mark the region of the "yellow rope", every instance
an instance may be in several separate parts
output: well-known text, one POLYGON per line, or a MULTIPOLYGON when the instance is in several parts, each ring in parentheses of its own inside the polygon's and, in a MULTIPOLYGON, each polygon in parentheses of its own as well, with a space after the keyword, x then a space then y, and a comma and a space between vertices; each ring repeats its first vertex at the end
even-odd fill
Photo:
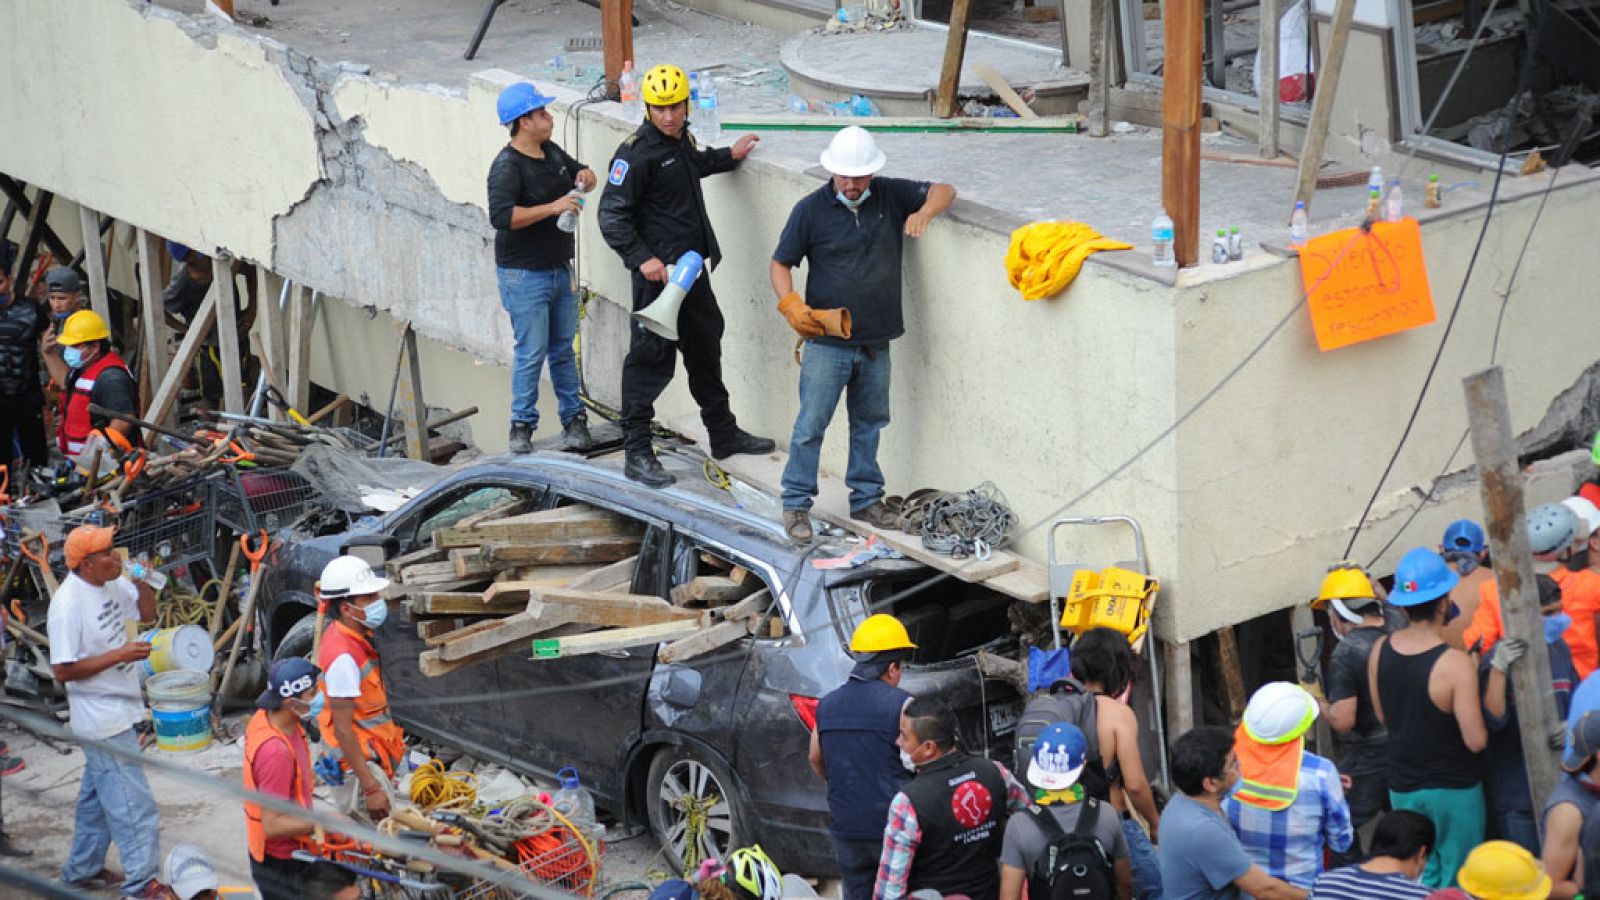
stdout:
POLYGON ((426 812, 445 810, 466 812, 476 803, 478 779, 475 773, 450 771, 439 760, 431 760, 415 770, 412 775, 410 794, 411 800, 426 812))

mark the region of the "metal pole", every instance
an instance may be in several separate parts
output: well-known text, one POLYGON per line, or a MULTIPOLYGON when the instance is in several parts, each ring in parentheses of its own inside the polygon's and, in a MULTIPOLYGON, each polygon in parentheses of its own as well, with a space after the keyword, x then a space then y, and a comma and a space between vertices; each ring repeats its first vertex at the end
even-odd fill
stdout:
MULTIPOLYGON (((254 390, 251 404, 247 414, 252 417, 259 417, 264 400, 264 391, 268 382, 266 359, 261 359, 259 369, 258 382, 254 390)), ((287 309, 292 283, 289 279, 284 279, 278 303, 280 322, 287 309)), ((273 348, 268 347, 268 353, 273 348)))

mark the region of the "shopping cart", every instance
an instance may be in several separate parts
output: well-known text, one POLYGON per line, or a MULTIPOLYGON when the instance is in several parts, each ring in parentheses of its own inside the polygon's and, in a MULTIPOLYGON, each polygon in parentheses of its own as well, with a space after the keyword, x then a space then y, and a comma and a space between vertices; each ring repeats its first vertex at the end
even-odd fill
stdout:
POLYGON ((455 894, 455 900, 524 900, 535 897, 538 888, 553 889, 576 896, 595 897, 599 888, 604 846, 576 829, 558 825, 545 833, 527 841, 527 846, 533 849, 516 869, 517 874, 528 882, 528 887, 523 889, 494 882, 484 882, 455 894))
POLYGON ((308 511, 318 493, 306 478, 287 468, 262 468, 239 470, 231 468, 217 475, 214 484, 217 520, 240 533, 254 533, 264 530, 273 535, 295 524, 308 511))

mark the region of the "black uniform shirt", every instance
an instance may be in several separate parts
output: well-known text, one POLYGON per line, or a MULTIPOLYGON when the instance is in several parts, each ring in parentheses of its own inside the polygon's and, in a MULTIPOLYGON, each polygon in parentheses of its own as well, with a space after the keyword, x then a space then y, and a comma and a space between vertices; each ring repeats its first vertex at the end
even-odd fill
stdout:
POLYGON ((670 268, 686 250, 701 252, 710 269, 720 260, 720 248, 709 222, 699 181, 706 176, 732 170, 738 165, 729 148, 700 148, 688 133, 681 139, 669 138, 648 121, 620 145, 609 167, 599 212, 599 224, 603 237, 631 271, 654 256, 670 268))
POLYGON ((571 260, 574 254, 574 235, 558 228, 558 217, 552 216, 520 229, 511 229, 513 207, 527 207, 551 203, 574 189, 577 174, 587 167, 549 140, 542 144, 544 159, 531 157, 509 145, 503 148, 491 165, 488 176, 488 198, 490 222, 496 230, 495 247, 496 265, 501 268, 540 269, 561 265, 571 260))

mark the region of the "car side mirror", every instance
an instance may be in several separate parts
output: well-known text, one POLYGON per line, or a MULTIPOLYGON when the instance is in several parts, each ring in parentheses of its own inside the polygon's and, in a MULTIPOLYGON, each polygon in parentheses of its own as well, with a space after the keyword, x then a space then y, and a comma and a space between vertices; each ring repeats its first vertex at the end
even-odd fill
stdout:
POLYGON ((340 548, 341 555, 350 555, 358 557, 374 568, 382 568, 387 561, 397 555, 399 550, 399 540, 396 536, 387 534, 364 534, 350 537, 340 548))

